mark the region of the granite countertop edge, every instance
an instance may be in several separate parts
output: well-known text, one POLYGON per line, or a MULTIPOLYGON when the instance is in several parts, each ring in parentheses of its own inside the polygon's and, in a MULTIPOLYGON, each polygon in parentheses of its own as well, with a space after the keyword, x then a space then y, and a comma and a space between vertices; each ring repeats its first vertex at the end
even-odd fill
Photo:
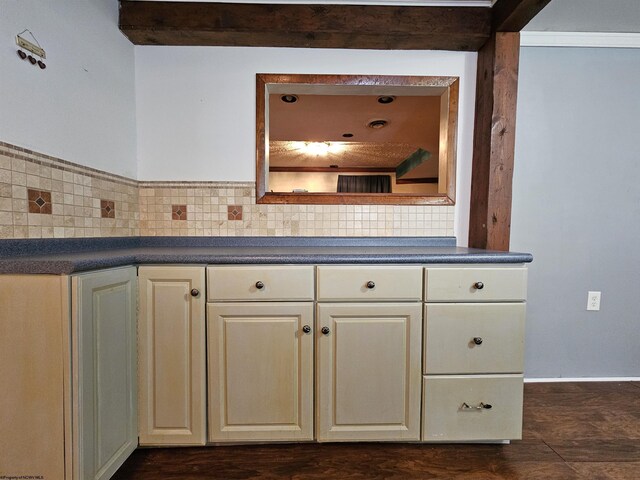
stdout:
POLYGON ((532 255, 525 253, 503 252, 494 252, 456 247, 433 247, 423 251, 418 248, 398 248, 391 252, 387 249, 368 248, 362 252, 345 251, 339 248, 323 248, 316 251, 309 249, 297 252, 290 248, 278 252, 271 248, 265 252, 258 248, 225 249, 221 252, 212 251, 204 252, 191 248, 154 251, 159 249, 148 248, 120 251, 102 251, 64 254, 6 258, 0 258, 0 274, 70 274, 129 265, 154 264, 481 264, 485 263, 500 264, 515 264, 532 262, 532 255))

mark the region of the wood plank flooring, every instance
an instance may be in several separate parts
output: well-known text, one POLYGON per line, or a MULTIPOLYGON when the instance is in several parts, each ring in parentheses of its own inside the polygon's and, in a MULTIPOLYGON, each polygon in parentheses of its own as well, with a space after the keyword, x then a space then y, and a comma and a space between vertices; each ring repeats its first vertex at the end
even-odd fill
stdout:
POLYGON ((297 480, 341 479, 347 480, 410 479, 462 479, 466 480, 541 479, 640 480, 640 382, 571 382, 525 384, 523 440, 506 445, 451 445, 360 443, 255 445, 189 448, 138 449, 114 476, 115 480, 157 480, 234 479, 297 480))

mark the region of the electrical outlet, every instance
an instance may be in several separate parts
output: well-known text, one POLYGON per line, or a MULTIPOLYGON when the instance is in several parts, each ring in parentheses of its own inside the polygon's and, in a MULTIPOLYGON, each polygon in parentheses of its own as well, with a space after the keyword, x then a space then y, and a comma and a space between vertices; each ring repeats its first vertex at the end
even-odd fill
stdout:
POLYGON ((589 291, 588 294, 587 310, 590 311, 599 311, 600 309, 601 293, 600 291, 589 291))

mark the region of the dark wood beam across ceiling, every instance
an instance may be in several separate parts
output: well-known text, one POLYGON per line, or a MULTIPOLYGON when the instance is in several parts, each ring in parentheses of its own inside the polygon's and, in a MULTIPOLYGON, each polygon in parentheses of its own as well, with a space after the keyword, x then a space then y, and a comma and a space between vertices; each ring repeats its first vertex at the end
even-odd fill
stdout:
POLYGON ((121 0, 119 28, 136 45, 241 46, 324 48, 476 51, 489 39, 491 31, 491 9, 479 7, 418 7, 410 6, 262 4, 184 2, 140 1, 121 0))

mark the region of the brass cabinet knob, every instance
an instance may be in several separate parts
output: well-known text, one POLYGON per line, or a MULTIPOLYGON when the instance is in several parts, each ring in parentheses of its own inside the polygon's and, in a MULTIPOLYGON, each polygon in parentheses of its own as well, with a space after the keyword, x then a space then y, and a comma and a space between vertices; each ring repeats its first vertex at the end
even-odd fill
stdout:
POLYGON ((255 285, 256 288, 260 290, 264 288, 265 285, 264 284, 262 281, 257 281, 255 285))

